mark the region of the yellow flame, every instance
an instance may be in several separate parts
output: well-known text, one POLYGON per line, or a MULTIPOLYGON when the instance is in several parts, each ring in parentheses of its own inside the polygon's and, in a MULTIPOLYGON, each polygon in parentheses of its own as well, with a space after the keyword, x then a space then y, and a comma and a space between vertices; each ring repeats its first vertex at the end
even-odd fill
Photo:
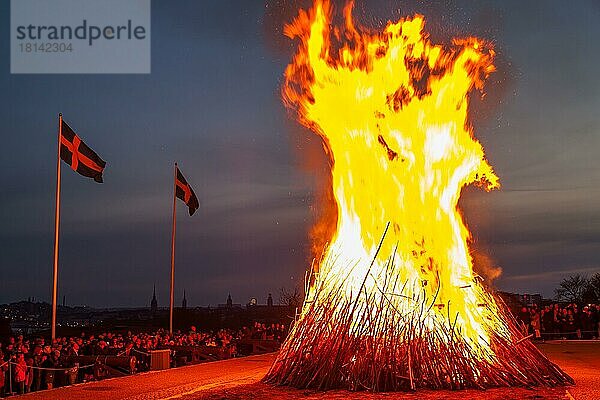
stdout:
POLYGON ((333 161, 332 184, 338 211, 337 228, 319 266, 318 281, 334 290, 333 282, 342 279, 348 296, 357 292, 365 276, 387 222, 391 225, 365 285, 371 293, 390 271, 387 261, 392 256, 391 276, 405 282, 403 295, 386 293, 398 310, 410 310, 412 300, 423 294, 437 303, 424 318, 441 323, 455 322, 463 337, 481 349, 482 356, 493 356, 489 346, 489 329, 502 330, 494 322, 495 304, 475 278, 468 246, 470 234, 457 207, 462 188, 476 182, 487 190, 498 187, 498 179, 486 160, 482 146, 473 136, 468 118, 469 92, 481 88, 485 79, 493 70, 493 51, 487 43, 475 38, 454 40, 451 49, 432 44, 423 30, 425 17, 419 15, 388 24, 382 34, 358 33, 351 16, 351 3, 346 9, 346 29, 330 28, 331 7, 328 1, 318 1, 309 13, 302 11, 299 17, 285 28, 287 36, 300 38, 299 50, 286 70, 283 96, 287 104, 297 109, 300 121, 321 136, 333 161))

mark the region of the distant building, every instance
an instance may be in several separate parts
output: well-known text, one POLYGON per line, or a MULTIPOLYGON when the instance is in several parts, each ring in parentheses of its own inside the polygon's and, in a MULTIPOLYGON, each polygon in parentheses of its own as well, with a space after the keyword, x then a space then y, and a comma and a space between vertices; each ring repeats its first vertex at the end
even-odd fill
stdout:
POLYGON ((498 291, 496 293, 499 295, 504 302, 511 310, 515 310, 521 307, 519 295, 514 293, 498 291))
POLYGON ((273 301, 271 293, 268 294, 267 302, 267 306, 269 307, 273 307, 273 301))
POLYGON ((549 301, 545 299, 539 294, 522 294, 506 292, 498 291, 497 293, 503 300, 510 309, 514 310, 519 309, 522 307, 529 307, 534 305, 542 306, 549 302, 549 301))
POLYGON ((156 295, 155 286, 154 284, 153 295, 151 302, 151 308, 150 306, 151 314, 154 316, 156 314, 157 310, 157 300, 156 295))
POLYGON ((520 295, 520 301, 523 306, 531 306, 535 304, 537 305, 541 305, 543 300, 541 294, 524 294, 520 295))
POLYGON ((229 309, 229 310, 233 309, 237 309, 242 308, 242 305, 241 304, 233 303, 231 295, 229 293, 225 304, 221 304, 221 303, 217 305, 217 308, 222 309, 229 309))
POLYGON ((182 309, 187 309, 187 306, 186 293, 184 289, 183 296, 182 305, 182 309))

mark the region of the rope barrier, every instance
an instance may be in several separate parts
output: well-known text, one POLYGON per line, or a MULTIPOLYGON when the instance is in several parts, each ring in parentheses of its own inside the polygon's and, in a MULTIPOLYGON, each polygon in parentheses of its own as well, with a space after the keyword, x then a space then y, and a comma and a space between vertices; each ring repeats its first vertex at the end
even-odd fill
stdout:
POLYGON ((146 356, 151 356, 151 354, 149 353, 144 352, 136 349, 134 348, 131 349, 131 350, 146 356))
POLYGON ((540 332, 541 335, 569 335, 581 333, 581 334, 586 333, 593 333, 598 334, 598 331, 596 330, 592 331, 579 331, 559 332, 540 332))
MULTIPOLYGON (((39 367, 26 365, 26 368, 30 368, 39 370, 58 371, 66 371, 76 369, 83 369, 92 367, 96 364, 94 363, 95 364, 91 364, 83 366, 77 366, 66 368, 59 368, 39 367)), ((9 363, 16 366, 23 364, 21 364, 15 363, 11 361, 8 361, 4 364, 9 363)))

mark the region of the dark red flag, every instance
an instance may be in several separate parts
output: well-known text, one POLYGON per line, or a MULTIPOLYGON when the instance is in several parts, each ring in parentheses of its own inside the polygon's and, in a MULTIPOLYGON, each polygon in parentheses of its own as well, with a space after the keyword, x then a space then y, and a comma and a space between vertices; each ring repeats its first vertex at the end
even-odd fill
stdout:
POLYGON ((180 199, 185 202, 189 209, 189 216, 193 215, 195 211, 199 208, 199 202, 193 190, 184 177, 178 167, 176 167, 176 197, 180 199))
POLYGON ((103 179, 102 175, 106 164, 97 154, 86 145, 64 120, 62 120, 60 154, 60 158, 68 164, 73 170, 86 177, 92 178, 99 183, 103 183, 103 179))

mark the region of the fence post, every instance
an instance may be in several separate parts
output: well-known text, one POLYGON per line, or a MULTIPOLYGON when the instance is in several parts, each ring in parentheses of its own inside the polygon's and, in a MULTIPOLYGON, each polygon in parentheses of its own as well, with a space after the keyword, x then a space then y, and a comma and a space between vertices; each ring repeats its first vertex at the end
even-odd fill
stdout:
POLYGON ((9 387, 11 397, 13 395, 12 382, 12 373, 10 357, 8 362, 9 378, 9 387))

